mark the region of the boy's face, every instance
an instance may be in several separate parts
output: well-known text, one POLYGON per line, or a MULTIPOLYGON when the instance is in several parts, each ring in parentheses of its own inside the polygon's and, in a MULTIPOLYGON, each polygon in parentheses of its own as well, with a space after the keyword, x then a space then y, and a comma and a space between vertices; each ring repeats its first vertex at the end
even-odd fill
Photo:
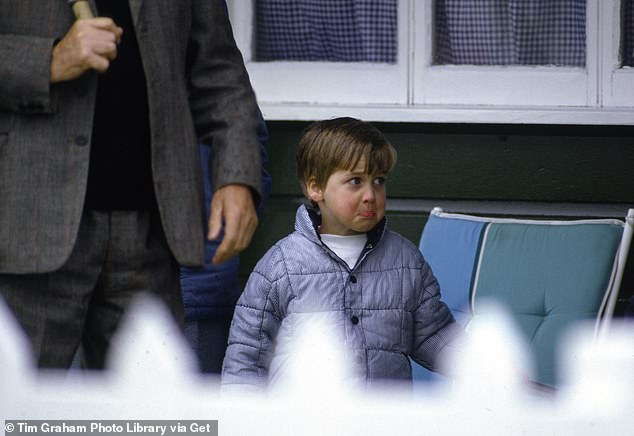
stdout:
POLYGON ((338 170, 330 176, 324 188, 318 186, 314 180, 310 180, 307 184, 307 191, 312 201, 318 204, 322 218, 320 233, 342 235, 353 235, 367 232, 383 219, 385 212, 385 205, 386 193, 385 186, 386 174, 376 174, 372 175, 365 173, 365 160, 361 159, 354 170, 338 170))

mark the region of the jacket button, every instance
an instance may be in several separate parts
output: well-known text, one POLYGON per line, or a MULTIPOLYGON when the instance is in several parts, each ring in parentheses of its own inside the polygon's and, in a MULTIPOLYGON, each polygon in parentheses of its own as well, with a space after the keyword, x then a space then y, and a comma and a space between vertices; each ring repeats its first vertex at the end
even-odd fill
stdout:
POLYGON ((352 282, 353 284, 357 282, 356 276, 353 275, 351 276, 350 277, 351 284, 352 282))
POLYGON ((85 136, 81 135, 76 137, 74 141, 77 146, 86 146, 88 143, 88 138, 85 136))
POLYGON ((355 315, 354 314, 351 318, 351 323, 355 325, 359 323, 359 318, 355 315))

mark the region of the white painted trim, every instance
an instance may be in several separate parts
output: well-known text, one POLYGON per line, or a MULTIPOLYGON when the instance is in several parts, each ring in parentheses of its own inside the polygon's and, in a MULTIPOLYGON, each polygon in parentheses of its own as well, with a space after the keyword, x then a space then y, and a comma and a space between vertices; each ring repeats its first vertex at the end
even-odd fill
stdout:
POLYGON ((581 107, 569 108, 545 107, 513 107, 442 105, 373 105, 274 103, 260 102, 265 119, 270 120, 309 121, 332 118, 340 116, 352 116, 369 121, 382 122, 419 122, 436 123, 527 124, 584 125, 634 125, 634 107, 626 108, 587 108, 581 107))
POLYGON ((634 68, 630 67, 621 67, 619 58, 620 52, 621 29, 619 24, 621 21, 621 0, 604 0, 603 8, 600 11, 601 27, 602 31, 601 38, 602 43, 601 64, 602 104, 606 106, 623 107, 632 106, 634 101, 634 68))

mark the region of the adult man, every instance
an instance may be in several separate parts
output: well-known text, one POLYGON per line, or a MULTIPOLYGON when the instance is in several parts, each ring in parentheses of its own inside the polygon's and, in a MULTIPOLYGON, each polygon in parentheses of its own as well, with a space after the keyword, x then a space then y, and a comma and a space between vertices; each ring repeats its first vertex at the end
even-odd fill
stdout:
POLYGON ((100 18, 75 21, 67 1, 3 0, 0 10, 0 252, 0 291, 31 339, 40 367, 68 367, 80 341, 87 367, 103 368, 108 344, 129 301, 140 292, 152 292, 164 300, 180 320, 183 311, 179 283, 179 265, 196 266, 203 263, 204 223, 202 184, 198 147, 199 141, 214 147, 213 184, 215 190, 209 220, 209 238, 217 238, 224 224, 224 238, 213 260, 219 263, 247 247, 257 224, 255 209, 260 190, 260 154, 257 136, 257 104, 233 37, 223 0, 97 0, 92 3, 100 18))

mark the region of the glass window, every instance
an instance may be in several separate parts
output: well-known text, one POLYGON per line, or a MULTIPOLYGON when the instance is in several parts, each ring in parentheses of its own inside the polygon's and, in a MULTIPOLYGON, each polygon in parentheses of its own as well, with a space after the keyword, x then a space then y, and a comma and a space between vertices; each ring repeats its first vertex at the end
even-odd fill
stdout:
POLYGON ((586 62, 586 0, 436 0, 434 6, 434 45, 433 62, 437 65, 447 64, 490 65, 539 65, 584 67, 586 62))
POLYGON ((277 61, 373 62, 378 63, 395 63, 397 59, 397 0, 257 0, 255 5, 256 27, 254 44, 255 48, 255 58, 256 62, 277 61))

